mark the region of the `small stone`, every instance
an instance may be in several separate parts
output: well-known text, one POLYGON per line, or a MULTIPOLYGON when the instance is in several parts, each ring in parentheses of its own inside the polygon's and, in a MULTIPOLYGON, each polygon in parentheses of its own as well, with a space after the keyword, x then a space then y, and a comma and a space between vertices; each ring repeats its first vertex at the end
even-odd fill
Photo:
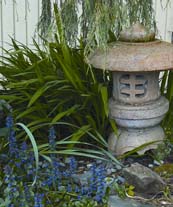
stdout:
POLYGON ((65 167, 66 166, 63 162, 59 162, 59 164, 61 167, 65 167))
POLYGON ((123 173, 124 177, 129 184, 135 186, 135 191, 138 192, 148 194, 154 194, 160 192, 158 191, 162 191, 166 184, 158 174, 154 172, 150 169, 138 163, 134 163, 129 167, 123 169, 123 173))
POLYGON ((84 164, 84 160, 81 160, 77 162, 80 164, 84 164))
POLYGON ((94 164, 91 163, 87 164, 87 168, 90 169, 93 165, 94 164))
POLYGON ((58 189, 60 191, 65 191, 66 189, 66 187, 64 186, 59 186, 58 189))
POLYGON ((125 179, 121 176, 118 176, 117 178, 120 183, 125 183, 125 179))
POLYGON ((129 157, 129 159, 128 157, 126 161, 131 164, 132 163, 134 162, 134 159, 129 157))
POLYGON ((115 173, 117 170, 114 168, 112 168, 111 171, 113 173, 115 173))
POLYGON ((108 162, 105 164, 105 168, 109 169, 108 168, 110 169, 114 167, 114 164, 112 162, 108 162))
POLYGON ((102 160, 96 160, 97 165, 98 164, 101 164, 102 162, 102 160))
POLYGON ((77 184, 82 185, 80 186, 87 185, 89 180, 92 175, 92 173, 87 171, 87 172, 82 173, 84 174, 73 174, 72 177, 73 181, 77 184))
POLYGON ((108 168, 106 169, 107 175, 110 175, 117 172, 117 169, 113 168, 108 168))
POLYGON ((84 166, 80 166, 79 168, 78 166, 78 171, 81 172, 82 172, 86 169, 85 168, 84 166))
POLYGON ((118 196, 113 195, 109 197, 108 207, 154 207, 153 205, 143 204, 139 202, 132 199, 127 199, 129 198, 123 199, 119 198, 118 196))
POLYGON ((107 171, 107 175, 110 175, 112 172, 112 170, 108 168, 107 171))
POLYGON ((69 164, 71 159, 71 158, 70 159, 69 157, 65 158, 65 162, 64 160, 65 164, 69 164))
POLYGON ((153 164, 149 164, 148 166, 149 168, 153 168, 155 166, 153 164))
POLYGON ((152 162, 156 165, 160 166, 162 164, 161 161, 159 162, 156 160, 155 160, 152 162))

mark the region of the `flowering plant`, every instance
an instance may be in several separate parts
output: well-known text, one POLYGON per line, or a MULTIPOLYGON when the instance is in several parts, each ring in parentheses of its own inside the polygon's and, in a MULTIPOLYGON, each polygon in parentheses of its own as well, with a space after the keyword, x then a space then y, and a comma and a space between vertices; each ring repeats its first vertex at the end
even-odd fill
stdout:
POLYGON ((60 206, 64 207, 79 206, 99 206, 106 206, 107 204, 106 196, 105 169, 101 166, 92 165, 89 171, 91 173, 87 183, 83 185, 74 182, 73 176, 77 173, 78 167, 78 163, 74 157, 68 157, 69 162, 65 164, 60 157, 57 156, 53 153, 56 145, 56 133, 54 127, 49 128, 49 148, 51 152, 49 160, 44 159, 40 159, 39 163, 38 172, 36 172, 34 154, 31 150, 28 144, 24 141, 21 143, 16 140, 16 134, 12 117, 8 116, 6 120, 6 125, 9 130, 8 137, 9 146, 8 153, 8 158, 4 164, 3 162, 3 171, 0 175, 0 187, 1 185, 0 194, 0 206, 17 207, 41 207, 45 206, 47 207, 60 206), (32 182, 36 175, 36 182, 32 182))

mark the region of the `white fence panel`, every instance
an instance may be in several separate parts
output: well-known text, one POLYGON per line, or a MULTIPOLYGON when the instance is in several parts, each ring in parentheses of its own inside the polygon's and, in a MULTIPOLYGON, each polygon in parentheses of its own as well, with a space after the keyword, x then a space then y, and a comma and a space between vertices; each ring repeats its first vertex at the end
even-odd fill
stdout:
MULTIPOLYGON (((39 18, 41 11, 41 0, 0 0, 0 46, 4 46, 7 50, 8 49, 10 48, 9 44, 11 43, 10 37, 14 38, 14 39, 27 45, 32 45, 32 39, 35 38, 35 40, 39 42, 38 34, 36 32, 36 27, 39 20, 39 18)), ((3 53, 2 49, 1 51, 1 55, 3 53)))
POLYGON ((27 20, 25 16, 25 5, 26 1, 24 0, 17 0, 16 3, 15 7, 16 17, 16 23, 15 28, 16 26, 15 33, 15 39, 23 43, 27 44, 27 34, 26 30, 27 20))
POLYGON ((168 0, 164 0, 160 1, 161 0, 155 0, 155 5, 156 19, 158 31, 158 37, 162 37, 160 38, 166 41, 171 42, 173 29, 173 0, 170 0, 168 3, 168 0))
MULTIPOLYGON (((36 26, 38 22, 41 11, 41 0, 0 0, 0 46, 3 46, 8 49, 9 48, 8 44, 10 43, 10 36, 14 38, 19 41, 28 45, 32 45, 32 38, 35 38, 35 40, 39 41, 38 33, 36 35, 36 26)), ((173 0, 170 0, 168 5, 166 8, 167 0, 154 0, 154 6, 156 14, 156 18, 158 30, 158 37, 161 37, 162 39, 170 42, 172 38, 173 30, 173 0)), ((59 0, 51 0, 53 1, 59 2, 59 0)))

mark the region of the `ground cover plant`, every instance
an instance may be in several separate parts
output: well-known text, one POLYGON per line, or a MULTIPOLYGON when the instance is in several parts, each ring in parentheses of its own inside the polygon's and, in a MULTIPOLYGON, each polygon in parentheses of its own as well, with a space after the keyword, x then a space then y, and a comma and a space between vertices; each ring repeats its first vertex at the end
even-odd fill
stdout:
POLYGON ((56 149, 56 134, 53 126, 49 130, 49 134, 48 138, 50 154, 49 159, 40 159, 38 163, 38 168, 35 167, 35 158, 33 151, 31 151, 29 145, 24 141, 20 143, 16 139, 16 135, 17 131, 15 130, 13 120, 10 114, 6 119, 6 126, 8 130, 7 138, 9 143, 7 151, 3 156, 3 164, 1 158, 1 166, 4 170, 0 173, 0 206, 3 207, 21 206, 26 207, 32 206, 36 207, 47 206, 60 206, 64 207, 79 206, 107 206, 107 188, 105 178, 105 170, 103 166, 91 165, 90 172, 91 175, 88 181, 85 185, 79 185, 74 182, 73 177, 77 170, 77 162, 74 157, 69 157, 69 162, 65 165, 61 159, 54 152, 56 149))

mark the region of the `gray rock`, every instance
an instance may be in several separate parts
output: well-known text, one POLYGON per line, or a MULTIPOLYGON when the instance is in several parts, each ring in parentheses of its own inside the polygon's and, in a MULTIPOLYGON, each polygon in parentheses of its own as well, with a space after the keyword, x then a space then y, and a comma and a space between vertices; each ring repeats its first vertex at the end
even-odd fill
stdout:
POLYGON ((85 164, 84 160, 79 160, 78 163, 81 164, 85 164))
POLYGON ((106 171, 107 176, 108 175, 111 175, 112 173, 112 171, 109 167, 106 171))
POLYGON ((84 166, 80 166, 79 168, 78 166, 78 171, 82 172, 86 169, 85 168, 84 166))
POLYGON ((107 168, 106 172, 108 176, 109 175, 112 174, 117 172, 118 171, 114 168, 107 168))
POLYGON ((59 162, 59 164, 61 167, 65 167, 66 166, 63 162, 59 162))
POLYGON ((108 207, 155 207, 152 205, 144 204, 131 199, 125 198, 127 199, 122 199, 117 196, 110 196, 109 200, 108 207))
POLYGON ((104 162, 101 160, 97 159, 96 162, 96 164, 102 164, 104 162))
POLYGON ((120 183, 125 183, 125 179, 121 176, 118 176, 117 179, 120 183))
POLYGON ((153 164, 154 162, 154 164, 159 166, 164 163, 161 159, 160 161, 154 160, 153 164))
POLYGON ((114 168, 112 168, 111 171, 113 173, 115 173, 117 170, 114 168))
POLYGON ((148 194, 153 194, 157 193, 162 190, 165 186, 166 184, 158 174, 154 172, 150 169, 138 163, 134 163, 129 167, 124 168, 123 170, 123 174, 127 182, 132 185, 135 186, 135 191, 138 192, 148 194))
POLYGON ((149 168, 153 168, 155 166, 153 164, 149 164, 148 166, 149 168))
POLYGON ((90 169, 93 165, 94 164, 91 163, 87 164, 87 168, 90 169))
POLYGON ((65 162, 64 160, 65 164, 69 164, 70 163, 70 159, 72 158, 68 157, 66 159, 65 157, 65 162))
POLYGON ((92 173, 90 172, 86 172, 83 174, 74 174, 73 173, 72 178, 76 184, 83 185, 87 185, 89 180, 92 175, 92 173))

